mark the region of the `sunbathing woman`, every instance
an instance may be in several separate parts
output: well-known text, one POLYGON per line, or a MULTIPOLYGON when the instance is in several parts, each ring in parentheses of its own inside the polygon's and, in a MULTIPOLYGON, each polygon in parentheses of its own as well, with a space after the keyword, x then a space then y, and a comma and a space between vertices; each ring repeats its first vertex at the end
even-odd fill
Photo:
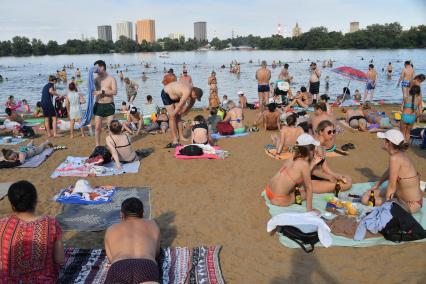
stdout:
POLYGON ((304 133, 303 129, 300 127, 296 126, 297 119, 297 115, 293 113, 289 115, 286 119, 286 126, 281 127, 280 136, 279 138, 276 134, 270 136, 273 141, 273 143, 276 147, 276 154, 281 154, 281 152, 285 151, 286 146, 288 146, 295 145, 298 137, 304 133))
POLYGON ((28 159, 37 155, 43 152, 45 149, 53 147, 52 143, 48 140, 38 146, 34 146, 32 141, 25 146, 20 147, 18 151, 14 151, 10 149, 2 149, 3 157, 4 155, 5 160, 10 161, 19 161, 23 164, 27 158, 28 159))
POLYGON ((235 135, 236 134, 240 134, 245 132, 246 131, 245 127, 243 123, 244 117, 242 108, 236 107, 235 103, 231 100, 227 103, 227 106, 228 110, 225 117, 222 121, 229 122, 233 126, 235 135))
POLYGON ((398 130, 392 129, 385 132, 381 132, 377 133, 378 138, 384 139, 383 145, 383 149, 389 153, 389 166, 378 182, 368 191, 364 195, 362 199, 362 204, 367 204, 372 190, 374 190, 375 200, 375 205, 378 206, 395 197, 409 212, 413 213, 417 212, 421 209, 423 202, 423 193, 420 188, 420 176, 411 160, 405 152, 407 148, 407 144, 405 144, 403 134, 398 130), (381 190, 380 186, 388 179, 388 184, 387 188, 381 190))
POLYGON ((401 120, 400 129, 403 134, 405 138, 405 142, 408 143, 410 138, 410 131, 413 127, 413 126, 417 119, 417 117, 421 115, 422 108, 422 104, 421 91, 419 86, 412 86, 409 91, 409 96, 403 99, 401 120))
POLYGON ((202 115, 197 115, 194 119, 192 126, 192 143, 197 144, 203 144, 207 145, 208 144, 213 145, 214 143, 213 139, 211 139, 209 132, 207 123, 205 119, 202 115))
POLYGON ((122 132, 123 127, 121 123, 117 120, 113 120, 110 124, 109 129, 111 133, 110 135, 106 137, 106 144, 109 150, 116 165, 116 169, 122 169, 122 163, 131 163, 139 160, 137 153, 133 149, 131 144, 131 140, 128 134, 122 132))
POLYGON ((386 113, 377 110, 377 109, 366 107, 363 112, 364 112, 365 119, 366 117, 368 123, 370 123, 370 129, 373 128, 389 129, 394 127, 395 126, 393 121, 386 115, 386 113), (376 127, 371 127, 375 125, 376 127))
POLYGON ((296 148, 293 159, 286 159, 283 166, 270 180, 266 186, 265 191, 266 195, 272 204, 278 206, 289 206, 295 203, 295 188, 303 185, 303 189, 299 189, 301 193, 302 200, 306 200, 306 205, 307 211, 315 211, 319 214, 319 211, 313 208, 312 205, 313 187, 311 179, 311 173, 315 150, 315 146, 319 146, 319 142, 313 139, 313 137, 308 134, 303 134, 297 139, 298 145, 296 148))
POLYGON ((361 106, 357 106, 352 109, 350 109, 346 110, 345 121, 349 124, 351 128, 356 129, 362 131, 367 131, 367 121, 364 115, 364 113, 361 106))

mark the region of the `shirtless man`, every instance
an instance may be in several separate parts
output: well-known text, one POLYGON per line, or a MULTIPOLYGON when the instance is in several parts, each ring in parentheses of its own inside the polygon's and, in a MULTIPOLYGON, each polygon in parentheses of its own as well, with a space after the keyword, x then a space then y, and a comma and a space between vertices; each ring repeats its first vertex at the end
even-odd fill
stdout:
POLYGON ((359 106, 354 109, 348 109, 346 112, 345 118, 346 122, 350 125, 351 128, 356 129, 362 131, 367 131, 367 121, 364 115, 364 113, 362 109, 362 106, 359 106))
POLYGON ((75 73, 75 77, 78 79, 81 78, 81 72, 79 68, 77 68, 75 73))
POLYGON ((306 87, 302 86, 300 90, 301 91, 297 93, 295 97, 290 104, 287 105, 286 110, 291 108, 291 107, 295 105, 299 106, 303 108, 308 108, 309 106, 308 101, 309 103, 309 95, 308 95, 306 87))
POLYGON ((287 64, 284 64, 284 68, 281 71, 278 77, 278 80, 282 80, 287 82, 290 83, 291 83, 291 82, 293 78, 294 77, 290 76, 288 69, 289 68, 289 64, 285 63, 287 64))
POLYGON ((244 92, 240 90, 237 94, 238 94, 239 98, 239 107, 243 109, 247 108, 247 99, 244 94, 244 92))
POLYGON ((161 97, 164 105, 169 115, 169 125, 171 130, 172 138, 172 142, 165 147, 170 148, 174 148, 179 145, 179 136, 181 141, 186 139, 183 136, 183 125, 180 117, 188 113, 194 104, 196 99, 200 102, 203 92, 200 88, 194 87, 185 82, 172 82, 165 86, 161 93, 161 97))
POLYGON ((317 66, 316 63, 312 62, 310 65, 311 75, 310 74, 309 87, 309 92, 312 94, 313 98, 313 102, 315 105, 317 101, 320 88, 320 80, 321 72, 317 66))
POLYGON ((337 120, 335 116, 327 113, 327 107, 325 103, 320 103, 315 106, 315 110, 314 112, 310 117, 308 123, 311 129, 310 133, 315 134, 317 130, 318 125, 323 121, 326 120, 331 121, 333 124, 335 128, 337 124, 337 120))
POLYGON ((168 72, 164 75, 162 82, 163 85, 165 86, 170 83, 172 82, 176 82, 177 80, 175 73, 174 75, 174 71, 171 67, 168 72))
POLYGON ((123 128, 130 134, 136 134, 136 135, 141 133, 143 125, 143 120, 141 115, 137 108, 134 106, 132 106, 129 111, 129 113, 127 117, 127 121, 123 123, 123 128))
POLYGON ((269 94, 270 90, 269 82, 271 78, 271 72, 267 67, 267 63, 266 61, 262 61, 261 66, 256 72, 256 79, 258 82, 258 88, 259 106, 260 112, 263 112, 264 108, 268 103, 269 94))
POLYGON ((398 87, 401 83, 403 98, 405 98, 408 96, 410 84, 414 77, 414 70, 410 62, 411 61, 405 61, 404 65, 404 69, 402 70, 401 75, 398 81, 397 86, 398 87))
POLYGON ((95 72, 98 74, 95 80, 95 84, 96 90, 92 94, 95 98, 95 102, 93 111, 95 118, 95 134, 96 146, 99 146, 101 137, 103 119, 107 119, 108 126, 114 118, 115 108, 114 97, 117 93, 117 86, 115 78, 106 72, 106 65, 104 61, 98 60, 93 64, 98 67, 95 72))
POLYGON ((143 203, 137 198, 133 197, 125 200, 121 206, 121 222, 108 228, 105 234, 104 244, 109 263, 111 263, 105 283, 160 283, 159 269, 155 258, 159 255, 160 249, 160 230, 155 221, 151 220, 143 219, 143 203))
POLYGON ((192 88, 193 84, 192 79, 190 75, 188 75, 188 72, 186 68, 185 70, 184 68, 183 73, 179 80, 181 82, 182 82, 189 84, 192 88))
POLYGON ((373 100, 374 92, 375 86, 376 88, 377 73, 375 69, 373 64, 369 64, 369 69, 367 73, 367 80, 364 98, 363 105, 367 101, 369 91, 371 94, 371 101, 373 100))
POLYGON ((386 70, 388 79, 390 79, 392 77, 393 67, 390 61, 389 63, 386 70))

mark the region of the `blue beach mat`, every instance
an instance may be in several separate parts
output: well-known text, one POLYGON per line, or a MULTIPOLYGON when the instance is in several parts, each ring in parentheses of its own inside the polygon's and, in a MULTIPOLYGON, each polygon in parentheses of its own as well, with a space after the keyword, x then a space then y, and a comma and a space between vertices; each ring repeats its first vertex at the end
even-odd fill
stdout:
POLYGON ((219 133, 215 133, 211 134, 211 136, 213 139, 230 138, 242 137, 247 135, 250 133, 246 132, 244 133, 229 135, 220 135, 219 133))
POLYGON ((59 194, 54 197, 54 201, 65 204, 93 204, 93 205, 111 202, 114 195, 116 191, 116 187, 97 187, 93 189, 99 196, 95 199, 87 199, 88 194, 78 194, 72 193, 74 186, 69 187, 61 190, 59 194))
MULTIPOLYGON (((386 240, 382 237, 374 238, 367 238, 361 241, 358 241, 340 236, 335 235, 331 233, 332 241, 332 246, 368 247, 370 246, 385 245, 396 245, 401 243, 396 243, 386 240)), ((276 206, 271 204, 264 191, 260 194, 264 199, 272 217, 282 213, 302 213, 306 212, 306 201, 303 201, 302 206, 298 205, 294 205, 287 207, 276 206)), ((325 194, 313 194, 313 207, 321 211, 322 214, 326 213, 325 209, 327 197, 334 197, 333 193, 329 193, 325 194)), ((354 184, 348 192, 355 194, 361 195, 366 191, 370 189, 374 184, 372 181, 368 183, 364 183, 354 184)), ((413 214, 413 216, 423 228, 426 228, 426 207, 423 207, 420 212, 413 214)), ((279 241, 285 246, 291 248, 301 248, 298 244, 279 233, 279 241)), ((418 242, 425 242, 426 239, 415 241, 418 242)), ((319 243, 317 243, 318 246, 323 246, 319 243)), ((381 186, 386 187, 386 183, 381 186)), ((426 202, 425 197, 423 202, 426 202)))
POLYGON ((27 140, 28 139, 22 138, 12 138, 11 141, 12 142, 6 143, 5 142, 1 137, 0 139, 0 145, 5 145, 3 146, 12 145, 16 145, 21 143, 27 140))

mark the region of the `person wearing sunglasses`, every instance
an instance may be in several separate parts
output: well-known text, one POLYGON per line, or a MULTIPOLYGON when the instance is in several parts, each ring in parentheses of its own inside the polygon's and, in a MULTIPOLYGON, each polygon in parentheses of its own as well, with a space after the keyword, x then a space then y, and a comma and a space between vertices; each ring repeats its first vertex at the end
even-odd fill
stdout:
POLYGON ((322 102, 315 105, 315 110, 313 114, 309 117, 308 123, 311 129, 310 134, 315 135, 317 129, 319 124, 323 121, 329 121, 333 124, 334 128, 337 124, 337 120, 334 114, 329 114, 327 111, 327 104, 322 102))
POLYGON ((335 138, 336 140, 336 131, 335 126, 331 121, 327 120, 322 120, 318 125, 316 129, 316 134, 315 138, 321 143, 321 146, 325 147, 326 152, 334 152, 336 149, 335 138))

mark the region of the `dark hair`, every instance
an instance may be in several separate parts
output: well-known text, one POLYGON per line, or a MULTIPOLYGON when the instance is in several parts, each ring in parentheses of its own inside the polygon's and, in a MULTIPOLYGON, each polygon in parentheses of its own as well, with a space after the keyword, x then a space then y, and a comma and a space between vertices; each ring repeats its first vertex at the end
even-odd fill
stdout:
POLYGON ((112 120, 110 124, 109 129, 113 134, 117 135, 121 133, 122 129, 122 124, 117 120, 112 120))
POLYGON ((310 145, 306 146, 297 146, 295 147, 293 159, 294 161, 300 158, 304 159, 305 158, 310 156, 310 152, 312 148, 313 145, 310 145))
POLYGON ((202 89, 201 89, 197 87, 193 87, 192 89, 195 93, 197 97, 197 100, 200 101, 201 101, 201 100, 203 93, 202 89))
POLYGON ((302 92, 306 92, 307 91, 306 87, 302 86, 300 90, 302 92))
POLYGON ((410 65, 412 63, 408 60, 404 62, 404 65, 410 65))
POLYGON ((389 65, 391 65, 391 62, 389 62, 389 65))
POLYGON ((13 111, 9 108, 7 108, 6 107, 5 112, 8 116, 11 116, 12 112, 13 111))
POLYGON ((327 103, 330 98, 327 94, 324 94, 320 96, 320 99, 326 101, 327 103))
POLYGON ((137 107, 134 106, 130 108, 130 114, 137 114, 138 110, 137 107))
POLYGON ((144 209, 141 200, 135 197, 131 197, 123 201, 121 206, 121 210, 122 214, 126 217, 134 217, 143 218, 144 209))
POLYGON ((332 122, 328 120, 324 120, 320 122, 317 127, 317 132, 318 134, 325 129, 325 128, 334 126, 332 122))
POLYGON ((37 107, 41 107, 41 102, 39 100, 36 104, 37 107))
POLYGON ((373 64, 369 64, 370 69, 371 68, 374 68, 374 65, 373 64))
POLYGON ((198 115, 194 117, 194 121, 198 122, 199 123, 206 123, 206 122, 205 118, 201 115, 198 115))
POLYGON ((122 101, 122 106, 124 106, 128 104, 124 101, 122 101))
POLYGON ((37 201, 37 193, 36 189, 33 184, 25 180, 21 180, 12 184, 9 188, 8 193, 8 198, 13 208, 13 211, 18 212, 34 212, 37 201))
POLYGON ((289 64, 285 63, 284 66, 284 68, 288 69, 289 68, 289 64))
POLYGON ((323 112, 327 112, 327 105, 323 102, 319 102, 321 103, 317 103, 315 106, 315 110, 318 110, 319 109, 323 111, 323 112))
POLYGON ((2 149, 1 151, 5 160, 10 160, 11 155, 15 153, 13 150, 9 149, 2 149))
POLYGON ((274 103, 269 103, 267 106, 269 111, 272 112, 274 112, 276 109, 276 104, 274 103))
POLYGON ((13 94, 12 96, 11 94, 9 97, 9 100, 14 98, 13 94))
POLYGON ((388 143, 392 145, 393 148, 400 151, 404 151, 408 150, 409 146, 409 144, 404 141, 403 141, 398 145, 397 145, 393 143, 387 139, 385 139, 388 143))
POLYGON ((217 115, 217 108, 214 107, 210 109, 210 114, 213 115, 217 115))
POLYGON ((94 65, 98 65, 100 67, 104 67, 105 71, 106 69, 106 63, 102 60, 97 60, 94 64, 94 65))
POLYGON ((414 78, 414 80, 420 80, 418 81, 423 82, 425 79, 425 75, 423 74, 418 74, 420 75, 416 75, 414 78))
MULTIPOLYGON (((52 75, 49 75, 48 80, 49 82, 53 81, 57 81, 57 80, 56 76, 52 75)), ((59 72, 58 70, 57 72, 59 72)))
POLYGON ((415 97, 420 94, 421 90, 420 87, 415 85, 416 86, 412 86, 409 91, 409 93, 412 97, 411 108, 414 112, 414 107, 415 97))
POLYGON ((68 87, 69 87, 70 92, 71 91, 75 91, 76 90, 76 86, 74 82, 71 82, 68 87))
POLYGON ((28 100, 24 99, 23 98, 22 103, 27 103, 27 101, 28 100))
POLYGON ((146 99, 148 100, 146 101, 151 101, 153 99, 151 95, 147 95, 146 99))
POLYGON ((287 115, 286 122, 288 126, 292 126, 296 124, 297 120, 297 115, 293 113, 294 114, 290 114, 288 117, 287 115))

